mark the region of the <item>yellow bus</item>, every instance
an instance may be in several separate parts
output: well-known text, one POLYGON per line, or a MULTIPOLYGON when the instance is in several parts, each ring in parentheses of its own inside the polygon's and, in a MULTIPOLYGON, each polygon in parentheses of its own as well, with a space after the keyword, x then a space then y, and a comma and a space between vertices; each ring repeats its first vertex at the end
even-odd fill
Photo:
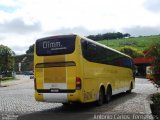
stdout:
POLYGON ((35 86, 35 98, 37 101, 52 102, 56 102, 65 104, 77 102, 84 103, 97 101, 98 104, 101 105, 105 102, 109 102, 112 95, 125 91, 130 92, 134 87, 135 82, 132 67, 133 69, 133 63, 131 57, 128 56, 120 52, 99 43, 81 36, 73 34, 74 35, 66 35, 54 36, 38 39, 35 44, 34 61, 34 70, 35 80, 34 78, 35 86))

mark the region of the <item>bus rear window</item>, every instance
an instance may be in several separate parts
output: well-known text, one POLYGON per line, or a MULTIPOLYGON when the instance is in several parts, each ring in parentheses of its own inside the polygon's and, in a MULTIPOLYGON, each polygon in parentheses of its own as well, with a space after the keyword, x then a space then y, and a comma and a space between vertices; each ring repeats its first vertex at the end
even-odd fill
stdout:
POLYGON ((58 55, 68 54, 73 52, 75 48, 75 40, 76 36, 74 35, 70 35, 68 36, 56 36, 45 38, 40 39, 36 41, 36 54, 39 56, 43 56, 58 55))

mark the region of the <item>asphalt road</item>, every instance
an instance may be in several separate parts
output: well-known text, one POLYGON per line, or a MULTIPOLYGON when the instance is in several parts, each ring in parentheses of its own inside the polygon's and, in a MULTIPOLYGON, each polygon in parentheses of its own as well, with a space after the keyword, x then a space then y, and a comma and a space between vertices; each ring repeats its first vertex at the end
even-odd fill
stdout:
MULTIPOLYGON (((137 114, 146 115, 149 117, 151 116, 151 113, 149 105, 150 102, 149 95, 158 91, 157 90, 147 79, 136 78, 136 85, 134 90, 133 90, 131 94, 122 93, 117 95, 113 96, 111 101, 109 104, 105 104, 101 106, 96 106, 95 103, 85 104, 79 104, 67 106, 63 106, 62 104, 58 103, 50 103, 36 102, 34 98, 33 80, 29 80, 19 84, 6 87, 0 87, 0 120, 8 120, 6 119, 13 120, 17 120, 15 119, 22 120, 58 120, 56 119, 62 120, 66 119, 75 120, 89 120, 96 119, 94 120, 105 119, 130 119, 137 119, 137 114)), ((142 116, 142 120, 145 116, 142 116)))

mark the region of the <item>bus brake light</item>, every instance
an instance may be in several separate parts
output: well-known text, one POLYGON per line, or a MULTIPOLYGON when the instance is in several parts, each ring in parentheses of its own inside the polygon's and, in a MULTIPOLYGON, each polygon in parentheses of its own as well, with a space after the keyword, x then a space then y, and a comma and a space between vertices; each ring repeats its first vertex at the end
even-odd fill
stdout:
POLYGON ((76 89, 79 90, 81 89, 81 79, 78 77, 76 77, 76 89))

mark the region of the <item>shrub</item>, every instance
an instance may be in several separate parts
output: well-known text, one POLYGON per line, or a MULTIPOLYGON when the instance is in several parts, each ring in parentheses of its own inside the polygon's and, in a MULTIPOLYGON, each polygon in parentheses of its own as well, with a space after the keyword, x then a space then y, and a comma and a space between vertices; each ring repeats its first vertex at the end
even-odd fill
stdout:
POLYGON ((154 104, 160 105, 160 93, 156 93, 152 95, 151 100, 153 101, 153 105, 154 104))
POLYGON ((153 73, 152 71, 153 75, 152 74, 153 78, 153 82, 156 84, 157 84, 158 87, 160 87, 160 43, 156 43, 152 44, 149 48, 145 50, 145 56, 148 57, 153 57, 154 59, 153 64, 152 62, 152 67, 153 73))
POLYGON ((137 57, 141 57, 144 56, 142 51, 140 51, 133 47, 129 46, 123 46, 125 47, 121 47, 120 50, 122 52, 132 57, 133 58, 137 57))

